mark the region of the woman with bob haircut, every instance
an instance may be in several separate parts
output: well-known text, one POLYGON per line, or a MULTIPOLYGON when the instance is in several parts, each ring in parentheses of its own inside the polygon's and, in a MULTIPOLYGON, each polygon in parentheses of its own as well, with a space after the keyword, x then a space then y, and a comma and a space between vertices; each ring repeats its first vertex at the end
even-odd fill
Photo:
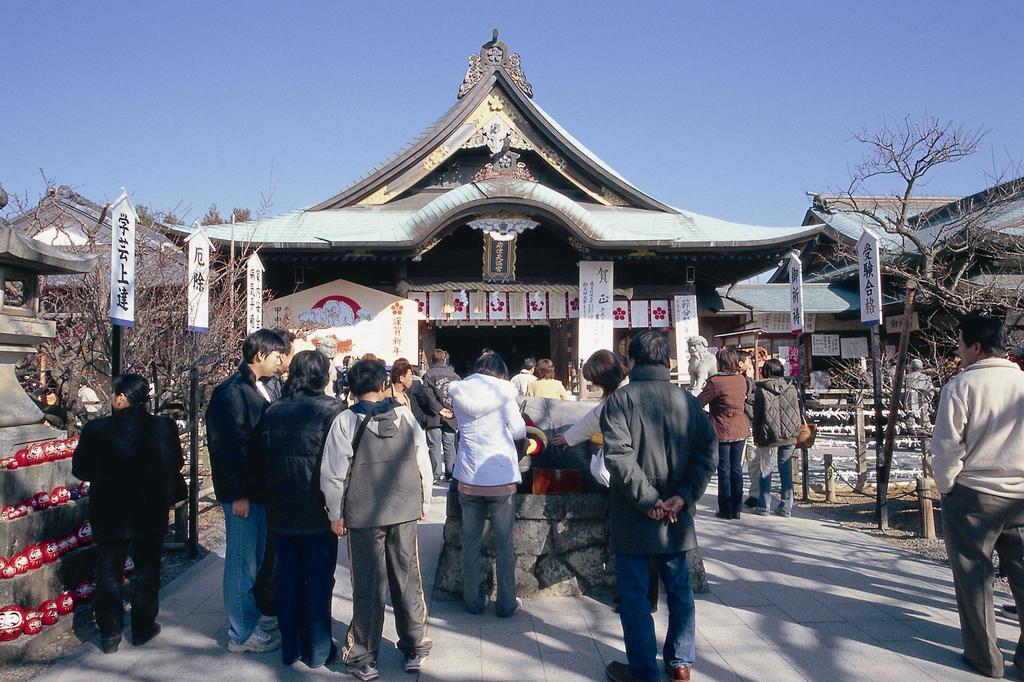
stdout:
POLYGON ((330 362, 324 354, 316 350, 299 352, 292 358, 282 399, 269 406, 257 426, 254 436, 254 464, 257 481, 272 482, 263 492, 268 522, 277 549, 276 592, 283 664, 290 665, 301 658, 311 669, 322 666, 336 659, 337 650, 331 636, 331 606, 339 538, 332 532, 320 486, 320 464, 327 433, 334 419, 345 407, 344 403, 323 393, 329 379, 330 362))
POLYGON ((600 388, 602 392, 601 400, 590 412, 564 432, 556 436, 552 441, 552 445, 572 447, 601 434, 600 425, 600 415, 606 401, 616 389, 628 383, 628 371, 621 357, 608 350, 603 349, 594 352, 585 362, 582 369, 583 377, 600 388))
POLYGON ((746 439, 751 433, 749 421, 745 411, 748 389, 748 385, 745 376, 739 372, 739 355, 735 349, 728 347, 720 350, 717 356, 719 373, 709 378, 698 398, 700 404, 709 406, 710 414, 719 443, 719 459, 717 468, 718 482, 718 501, 719 509, 715 516, 725 519, 740 519, 740 512, 743 499, 743 452, 746 439))
POLYGON ((490 516, 495 550, 497 593, 496 612, 499 617, 510 617, 523 603, 516 597, 515 574, 516 558, 512 542, 517 484, 522 480, 518 464, 518 452, 514 441, 526 437, 526 425, 516 402, 518 391, 508 379, 507 365, 497 353, 487 351, 477 359, 472 375, 450 385, 453 408, 460 430, 461 437, 458 445, 453 476, 458 482, 458 494, 462 512, 463 544, 462 560, 464 601, 468 612, 475 614, 482 612, 487 603, 487 596, 481 589, 480 571, 484 522, 490 516))
POLYGON ((72 461, 72 473, 78 479, 90 482, 89 516, 96 545, 96 587, 94 609, 103 653, 115 653, 122 638, 124 610, 121 591, 121 575, 129 550, 135 566, 131 625, 133 645, 139 646, 156 637, 161 629, 158 623, 161 548, 168 523, 168 507, 185 498, 187 492, 180 472, 183 460, 177 425, 170 417, 150 415, 147 409, 150 390, 148 380, 139 374, 121 374, 113 380, 112 414, 86 423, 72 461))
POLYGON ((549 359, 542 359, 537 362, 535 370, 536 380, 528 384, 525 395, 531 397, 554 399, 568 399, 569 395, 561 381, 555 378, 555 370, 553 361, 549 359))

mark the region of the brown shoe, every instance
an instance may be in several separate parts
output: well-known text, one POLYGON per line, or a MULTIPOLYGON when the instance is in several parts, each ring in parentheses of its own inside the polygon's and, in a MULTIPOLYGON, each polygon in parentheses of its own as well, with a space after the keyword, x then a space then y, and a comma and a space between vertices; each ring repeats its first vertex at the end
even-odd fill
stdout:
POLYGON ((635 676, 630 670, 627 664, 619 662, 611 662, 606 667, 606 676, 613 682, 648 682, 642 678, 635 676))
POLYGON ((676 682, 689 682, 691 678, 690 675, 690 667, 684 666, 679 666, 667 669, 668 674, 670 679, 676 682))

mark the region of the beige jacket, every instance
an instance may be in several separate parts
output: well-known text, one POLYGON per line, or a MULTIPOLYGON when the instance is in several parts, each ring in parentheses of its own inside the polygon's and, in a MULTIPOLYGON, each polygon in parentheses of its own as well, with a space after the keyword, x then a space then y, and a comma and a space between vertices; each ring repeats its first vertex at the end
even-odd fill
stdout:
POLYGON ((956 483, 977 491, 1002 497, 1024 498, 1024 371, 1006 359, 990 358, 977 361, 947 383, 941 391, 932 440, 933 468, 937 489, 944 494, 949 493, 956 483))

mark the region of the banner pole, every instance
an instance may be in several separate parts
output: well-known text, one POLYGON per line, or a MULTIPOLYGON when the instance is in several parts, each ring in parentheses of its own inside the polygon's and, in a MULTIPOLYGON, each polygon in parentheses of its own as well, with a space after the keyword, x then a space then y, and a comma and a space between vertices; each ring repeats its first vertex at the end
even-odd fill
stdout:
POLYGON ((197 362, 197 333, 192 331, 191 338, 190 398, 189 405, 190 433, 190 450, 189 473, 190 478, 189 495, 188 542, 188 556, 193 559, 198 556, 198 513, 199 471, 198 463, 199 453, 199 380, 197 362))

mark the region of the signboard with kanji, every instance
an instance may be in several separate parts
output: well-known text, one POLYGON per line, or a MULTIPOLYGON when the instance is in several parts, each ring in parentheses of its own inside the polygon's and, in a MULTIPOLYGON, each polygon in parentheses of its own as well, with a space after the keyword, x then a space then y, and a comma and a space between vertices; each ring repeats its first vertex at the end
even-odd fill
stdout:
POLYGON ((819 357, 836 357, 840 356, 841 347, 840 346, 840 336, 837 334, 812 334, 812 355, 819 357))
POLYGON ((697 308, 697 300, 695 295, 678 295, 673 298, 678 378, 679 383, 687 383, 691 380, 688 372, 689 358, 688 339, 699 334, 697 308))
POLYGON ((609 261, 580 261, 579 266, 580 271, 579 300, 578 358, 583 362, 596 350, 613 348, 613 273, 614 263, 609 261))
POLYGON ((206 333, 209 329, 209 299, 210 255, 212 244, 203 228, 197 224, 192 234, 185 240, 187 249, 188 267, 187 273, 188 279, 188 314, 187 325, 188 331, 206 333))
POLYGON ((882 321, 881 265, 879 257, 880 252, 878 237, 869 230, 865 229, 857 244, 859 272, 861 322, 867 325, 880 325, 882 321))
POLYGON ((122 193, 109 209, 109 215, 111 223, 111 265, 109 314, 112 324, 124 327, 132 327, 134 323, 135 303, 135 253, 137 214, 126 193, 122 193))
POLYGON ((246 320, 247 334, 252 333, 262 327, 263 315, 263 281, 264 267, 257 253, 253 253, 246 262, 246 320))
POLYGON ((803 293, 802 284, 802 264, 798 254, 794 253, 790 257, 788 266, 790 293, 790 318, 789 331, 794 334, 801 334, 804 330, 803 293))

